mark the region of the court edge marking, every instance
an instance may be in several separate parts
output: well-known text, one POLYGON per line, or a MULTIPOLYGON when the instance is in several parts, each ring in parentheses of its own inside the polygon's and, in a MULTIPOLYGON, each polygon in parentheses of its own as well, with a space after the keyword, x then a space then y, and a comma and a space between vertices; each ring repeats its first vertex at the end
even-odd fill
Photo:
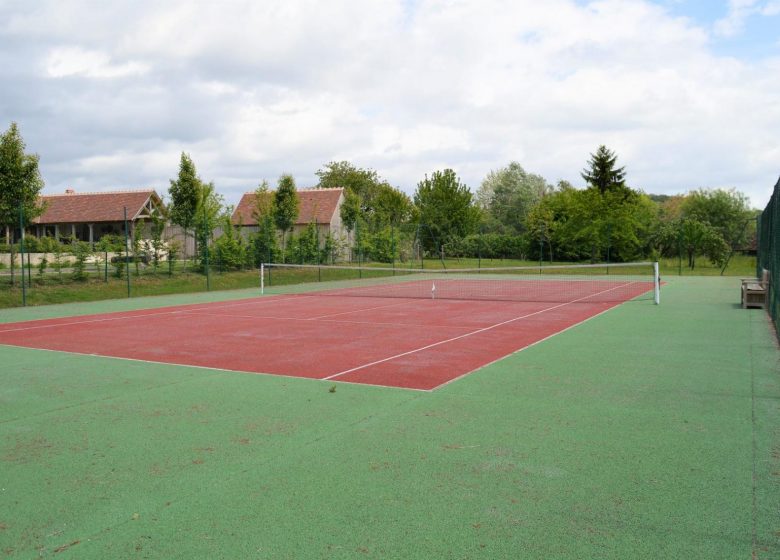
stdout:
POLYGON ((486 327, 467 333, 405 352, 339 372, 322 379, 330 380, 349 373, 419 352, 444 344, 493 329, 516 321, 530 317, 566 306, 588 298, 597 296, 624 287, 629 286, 635 282, 631 282, 626 284, 621 285, 574 300, 543 309, 532 313, 520 316, 486 327))
POLYGON ((531 343, 499 358, 460 375, 430 389, 425 391, 433 392, 465 377, 514 355, 534 346, 542 343, 558 335, 575 328, 612 310, 626 303, 637 300, 633 297, 632 299, 617 303, 598 313, 582 320, 563 329, 531 343))
POLYGON ((476 372, 484 368, 488 367, 514 355, 522 352, 534 346, 542 343, 567 331, 575 328, 612 310, 623 303, 619 303, 609 307, 596 314, 591 316, 538 340, 531 343, 492 361, 482 365, 468 372, 462 374, 426 391, 432 392, 444 387, 476 372))
MULTIPOLYGON (((38 325, 8 329, 3 329, 0 324, 0 334, 10 332, 15 332, 38 329, 59 327, 83 324, 122 320, 123 319, 133 319, 165 315, 170 315, 195 311, 208 308, 197 308, 195 309, 181 309, 152 313, 147 313, 135 315, 127 315, 119 317, 108 317, 98 318, 80 321, 73 321, 65 323, 38 325)), ((254 303, 272 303, 301 298, 297 295, 294 297, 275 299, 270 298, 266 299, 262 299, 254 303)), ((246 305, 246 302, 227 304, 216 307, 218 309, 242 305, 246 305)), ((57 317, 53 319, 36 319, 28 322, 47 321, 56 321, 57 317)), ((109 312, 109 314, 118 313, 131 313, 134 311, 145 311, 139 310, 109 312)), ((185 304, 177 307, 184 307, 191 304, 185 304)), ((29 321, 20 321, 16 323, 24 323, 29 321)), ((312 296, 302 296, 305 297, 314 297, 312 296)))
MULTIPOLYGON (((313 382, 327 382, 328 378, 304 376, 300 375, 266 372, 260 372, 237 369, 231 369, 174 362, 164 362, 158 361, 90 353, 15 345, 0 342, 0 347, 14 348, 35 351, 41 351, 99 359, 128 361, 137 363, 200 369, 224 373, 235 373, 292 379, 313 382)), ((343 381, 338 382, 359 386, 367 386, 395 390, 408 390, 420 392, 429 392, 433 389, 428 389, 391 385, 383 385, 375 383, 343 381)), ((173 386, 179 382, 168 384, 173 386)), ((169 385, 162 385, 158 387, 165 387, 169 385)))

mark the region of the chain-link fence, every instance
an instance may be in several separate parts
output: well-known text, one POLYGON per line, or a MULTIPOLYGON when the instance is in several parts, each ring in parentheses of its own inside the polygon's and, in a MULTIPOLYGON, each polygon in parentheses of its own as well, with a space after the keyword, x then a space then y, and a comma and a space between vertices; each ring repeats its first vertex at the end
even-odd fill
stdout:
POLYGON ((770 275, 770 284, 767 304, 769 313, 779 334, 780 332, 780 290, 778 290, 780 279, 780 178, 775 186, 772 196, 767 206, 759 217, 757 226, 758 234, 758 251, 757 274, 760 279, 763 269, 769 270, 770 275))

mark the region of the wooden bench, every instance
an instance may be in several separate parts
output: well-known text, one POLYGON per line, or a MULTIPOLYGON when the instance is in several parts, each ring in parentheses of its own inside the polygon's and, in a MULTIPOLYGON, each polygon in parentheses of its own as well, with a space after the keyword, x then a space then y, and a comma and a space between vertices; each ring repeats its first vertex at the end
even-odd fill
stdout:
POLYGON ((742 308, 766 308, 770 280, 769 271, 764 268, 760 279, 751 278, 742 280, 741 292, 742 296, 742 308))

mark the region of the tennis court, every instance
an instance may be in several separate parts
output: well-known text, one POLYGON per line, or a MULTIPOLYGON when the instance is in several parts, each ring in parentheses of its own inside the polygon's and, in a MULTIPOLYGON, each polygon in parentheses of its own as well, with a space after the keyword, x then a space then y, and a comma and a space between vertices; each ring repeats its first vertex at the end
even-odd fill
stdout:
POLYGON ((0 325, 0 344, 143 361, 424 390, 430 390, 565 330, 626 301, 645 296, 641 303, 650 305, 655 284, 649 264, 628 267, 562 268, 556 276, 541 275, 538 269, 502 269, 471 271, 399 271, 391 275, 375 269, 357 271, 345 268, 277 266, 276 277, 294 274, 295 286, 306 286, 305 293, 284 293, 230 302, 224 302, 0 325), (323 270, 325 275, 349 272, 354 278, 322 282, 323 270), (318 283, 305 282, 316 271, 318 283))

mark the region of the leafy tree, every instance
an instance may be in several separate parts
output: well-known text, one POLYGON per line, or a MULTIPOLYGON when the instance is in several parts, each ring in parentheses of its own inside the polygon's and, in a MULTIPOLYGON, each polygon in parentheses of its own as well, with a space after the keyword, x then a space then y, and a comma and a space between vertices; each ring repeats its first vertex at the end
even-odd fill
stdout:
POLYGON ((681 205, 681 209, 684 216, 710 225, 719 233, 723 240, 733 247, 743 245, 754 230, 755 220, 755 212, 750 209, 747 196, 733 189, 702 189, 693 191, 687 195, 681 205))
POLYGON ((466 185, 461 182, 453 170, 447 168, 443 171, 436 171, 430 176, 419 182, 414 197, 414 203, 419 213, 420 223, 430 228, 431 236, 424 236, 424 247, 428 250, 439 250, 442 244, 447 243, 454 239, 461 238, 475 231, 480 218, 480 213, 473 203, 473 195, 466 185))
POLYGON ((386 183, 380 183, 377 188, 373 201, 372 215, 373 221, 371 229, 375 231, 389 225, 397 226, 413 218, 414 214, 414 207, 410 198, 404 193, 398 189, 393 187, 386 183))
POLYGON ((376 193, 376 188, 381 182, 377 174, 374 170, 358 168, 346 161, 330 162, 315 173, 319 179, 318 188, 343 188, 348 192, 355 194, 364 206, 361 210, 367 210, 373 207, 373 199, 376 193))
POLYGON ((291 239, 289 250, 289 256, 290 260, 302 264, 315 264, 319 263, 320 255, 319 239, 316 224, 310 222, 305 229, 298 236, 291 239))
POLYGON ((193 224, 197 241, 198 258, 200 263, 201 268, 205 269, 206 260, 209 249, 209 244, 212 239, 214 230, 217 226, 223 207, 223 197, 216 192, 213 182, 206 184, 201 183, 198 192, 196 211, 193 224))
POLYGON ((524 259, 527 252, 527 242, 524 236, 493 233, 475 235, 469 235, 463 238, 451 241, 446 248, 448 256, 490 259, 496 259, 513 258, 524 259))
POLYGON ((286 244, 286 233, 292 229, 299 212, 299 201, 296 189, 294 178, 290 175, 285 174, 280 177, 277 189, 274 193, 272 211, 273 219, 276 226, 282 233, 282 253, 284 256, 286 244))
POLYGON ((548 244, 549 254, 555 253, 558 258, 574 260, 589 259, 593 262, 607 258, 611 261, 631 260, 648 251, 647 238, 655 221, 656 211, 654 204, 647 196, 626 187, 621 191, 606 191, 603 195, 595 188, 578 190, 564 183, 555 191, 546 197, 530 212, 528 220, 531 250, 536 250, 540 239, 548 244))
POLYGON ((379 231, 368 233, 364 238, 365 244, 364 249, 368 258, 374 261, 386 263, 390 263, 398 258, 398 239, 397 241, 398 232, 388 226, 379 231))
POLYGON ((237 230, 237 227, 232 224, 231 217, 232 212, 226 210, 219 219, 223 234, 214 241, 214 255, 215 259, 220 265, 221 269, 228 270, 237 270, 242 268, 246 262, 247 258, 246 246, 243 238, 237 230))
POLYGON ((252 260, 255 266, 259 267, 262 263, 267 262, 271 263, 276 262, 281 253, 278 245, 275 228, 271 216, 265 216, 259 224, 259 229, 250 239, 252 260))
POLYGON ((368 231, 377 231, 388 225, 397 225, 409 219, 413 212, 413 206, 408 196, 379 177, 375 170, 358 168, 346 161, 328 163, 315 174, 319 177, 318 188, 345 188, 345 202, 341 208, 341 220, 350 232, 356 228, 358 219, 362 220, 368 231))
POLYGON ((152 217, 150 233, 151 237, 149 247, 151 250, 151 256, 154 273, 156 276, 157 274, 161 258, 163 256, 165 244, 162 237, 165 227, 165 217, 161 215, 155 214, 152 217))
POLYGON ((658 203, 658 217, 661 222, 666 223, 680 219, 683 214, 683 205, 685 201, 685 197, 682 195, 672 195, 661 199, 661 195, 650 195, 651 198, 658 203))
POLYGON ((26 225, 34 218, 42 214, 44 208, 39 203, 39 195, 44 186, 44 182, 39 171, 39 155, 25 153, 26 145, 20 134, 16 123, 12 122, 8 130, 0 136, 0 225, 7 226, 12 229, 19 224, 19 206, 22 205, 23 219, 26 225))
POLYGON ((264 217, 272 214, 273 200, 272 194, 270 190, 270 186, 267 180, 263 179, 254 192, 254 205, 252 209, 252 215, 258 222, 264 217))
POLYGON ((683 252, 687 255, 688 266, 691 270, 695 269, 697 255, 704 255, 718 266, 723 266, 728 256, 729 249, 728 245, 719 232, 709 224, 694 218, 685 217, 664 224, 657 236, 656 243, 660 246, 662 253, 669 256, 683 252))
POLYGON ((134 264, 135 274, 136 277, 140 275, 140 262, 143 257, 143 240, 141 223, 139 223, 134 227, 132 237, 130 240, 130 247, 132 254, 134 264))
POLYGON ((169 217, 172 223, 181 226, 184 231, 185 245, 188 231, 194 227, 202 182, 197 174, 195 166, 189 155, 182 151, 178 176, 176 180, 170 180, 169 192, 171 199, 169 210, 169 217))
POLYGON ((105 253, 114 252, 114 257, 109 259, 111 264, 114 269, 114 277, 118 278, 122 277, 125 264, 125 255, 123 254, 125 250, 125 240, 123 235, 113 234, 109 234, 101 237, 97 245, 98 250, 105 253))
POLYGON ((254 266, 258 267, 265 262, 275 262, 280 253, 277 240, 273 216, 273 197, 267 181, 263 180, 255 191, 255 204, 252 213, 258 225, 258 230, 250 239, 250 252, 254 266))
POLYGON ((626 173, 624 167, 616 168, 617 155, 602 144, 597 150, 595 154, 591 154, 591 158, 588 163, 588 167, 582 171, 581 176, 587 182, 590 187, 597 189, 599 193, 603 195, 609 191, 618 192, 622 192, 626 190, 625 179, 626 173))
POLYGON ((321 252, 321 261, 326 263, 330 262, 332 264, 342 253, 343 255, 344 245, 343 241, 335 237, 329 231, 326 233, 321 252))
POLYGON ((171 276, 173 275, 174 264, 181 250, 181 246, 179 241, 174 239, 169 239, 167 242, 166 252, 166 256, 168 263, 168 275, 171 276))
POLYGON ((483 181, 476 195, 477 202, 487 215, 489 228, 510 233, 517 233, 526 229, 525 221, 531 209, 537 205, 543 196, 551 191, 551 187, 542 176, 527 173, 518 162, 511 162, 509 165, 496 171, 491 171, 483 181))
POLYGON ((72 274, 72 278, 77 281, 83 281, 87 279, 86 262, 92 254, 92 249, 89 243, 77 240, 78 239, 73 238, 70 245, 70 253, 74 256, 75 260, 73 264, 72 274))
POLYGON ((356 228, 358 219, 361 217, 360 202, 359 196, 350 191, 346 191, 345 195, 345 199, 340 209, 340 217, 342 222, 350 233, 356 228))
POLYGON ((551 260, 554 252, 561 258, 578 259, 582 256, 578 248, 571 241, 566 233, 559 235, 559 230, 563 229, 574 213, 574 208, 577 204, 578 191, 569 183, 565 181, 560 181, 557 186, 530 211, 527 220, 527 224, 529 240, 529 251, 533 254, 542 242, 548 245, 548 254, 551 260))
MULTIPOLYGON (((52 251, 54 263, 53 267, 57 270, 58 276, 58 280, 61 284, 62 280, 62 269, 64 265, 63 259, 64 253, 63 247, 61 242, 57 239, 55 244, 52 247, 52 251)), ((13 258, 13 254, 10 256, 13 258)), ((13 260, 12 261, 13 266, 13 260)))
POLYGON ((44 275, 49 263, 48 256, 54 251, 55 245, 59 242, 51 237, 44 237, 40 239, 40 245, 39 249, 43 254, 38 266, 38 273, 41 278, 44 275))

